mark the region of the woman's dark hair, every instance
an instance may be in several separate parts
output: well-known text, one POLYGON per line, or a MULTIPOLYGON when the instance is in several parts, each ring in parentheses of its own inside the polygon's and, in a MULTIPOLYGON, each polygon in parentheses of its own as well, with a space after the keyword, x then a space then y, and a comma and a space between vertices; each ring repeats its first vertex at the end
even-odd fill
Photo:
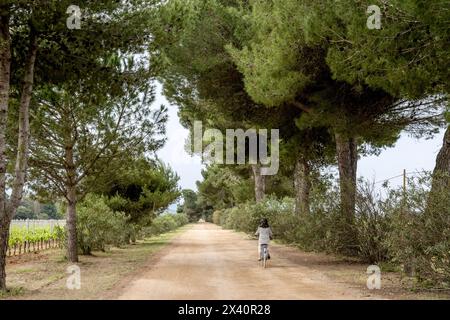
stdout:
POLYGON ((269 228, 269 224, 267 219, 266 218, 262 218, 260 221, 260 227, 263 228, 269 228))

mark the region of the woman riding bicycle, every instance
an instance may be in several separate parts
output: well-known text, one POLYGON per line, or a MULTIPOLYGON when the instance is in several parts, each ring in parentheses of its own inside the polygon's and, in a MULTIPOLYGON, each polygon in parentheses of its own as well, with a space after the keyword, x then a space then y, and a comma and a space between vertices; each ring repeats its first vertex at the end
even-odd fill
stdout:
POLYGON ((262 259, 262 254, 263 250, 261 250, 261 246, 266 246, 267 250, 267 259, 270 259, 270 255, 268 251, 268 247, 270 242, 273 238, 273 236, 272 231, 266 218, 262 218, 260 221, 260 224, 255 234, 255 236, 259 236, 258 247, 258 251, 259 259, 257 260, 261 261, 262 259))

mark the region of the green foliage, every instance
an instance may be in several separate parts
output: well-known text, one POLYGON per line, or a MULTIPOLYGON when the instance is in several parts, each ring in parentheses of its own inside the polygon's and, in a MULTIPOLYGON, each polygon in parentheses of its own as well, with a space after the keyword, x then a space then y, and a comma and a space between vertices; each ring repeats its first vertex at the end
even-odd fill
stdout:
MULTIPOLYGON (((216 0, 201 1, 197 0, 188 2, 177 0, 169 1, 158 9, 158 18, 155 23, 155 51, 152 57, 154 63, 161 66, 160 75, 164 83, 165 95, 172 101, 181 106, 181 117, 184 125, 192 125, 194 119, 202 120, 206 123, 215 125, 221 128, 229 128, 234 121, 249 121, 249 108, 255 107, 253 103, 245 92, 241 79, 242 77, 232 61, 231 57, 226 53, 225 46, 230 42, 235 43, 239 42, 233 31, 238 20, 234 18, 234 12, 216 0)), ((239 6, 239 1, 228 1, 229 7, 235 7, 239 6)))
MULTIPOLYGON (((88 179, 92 182, 109 169, 112 161, 118 158, 124 160, 137 159, 147 152, 156 150, 162 146, 164 142, 165 125, 167 118, 165 108, 151 110, 145 107, 153 101, 152 89, 148 83, 148 77, 142 76, 141 82, 134 84, 121 84, 126 92, 121 97, 110 97, 108 91, 98 91, 90 94, 92 101, 84 101, 77 96, 84 94, 79 91, 75 93, 66 88, 44 88, 36 94, 38 102, 31 127, 32 131, 31 151, 33 155, 30 160, 31 167, 32 187, 41 197, 48 198, 63 196, 69 183, 67 176, 71 176, 72 184, 76 185, 78 194, 82 192, 80 185, 88 179), (70 172, 68 167, 63 166, 68 157, 72 158, 73 165, 70 172)), ((141 69, 128 71, 134 73, 141 74, 141 69)))
MULTIPOLYGON (((395 108, 395 101, 402 97, 382 87, 370 86, 365 83, 351 79, 337 79, 333 76, 328 57, 331 52, 341 50, 341 46, 350 45, 341 39, 341 28, 345 34, 347 25, 334 20, 329 21, 323 12, 338 16, 347 13, 343 11, 335 12, 341 6, 353 7, 354 16, 358 15, 358 21, 365 20, 362 26, 366 27, 365 8, 353 6, 350 2, 339 2, 323 0, 276 0, 272 1, 252 1, 250 8, 244 14, 249 25, 250 35, 243 47, 227 46, 244 77, 245 88, 254 100, 268 106, 280 107, 286 104, 300 105, 303 112, 297 124, 301 130, 324 127, 332 128, 333 132, 344 133, 349 136, 358 137, 377 148, 387 145, 392 145, 396 140, 400 131, 415 118, 426 119, 425 112, 412 103, 408 108, 395 108), (314 38, 315 25, 325 24, 328 28, 314 38)), ((354 56, 348 55, 338 60, 344 67, 354 56)))
POLYGON ((296 101, 298 93, 302 92, 312 85, 326 68, 320 47, 305 46, 302 17, 305 13, 305 7, 303 3, 298 1, 276 1, 253 1, 251 8, 246 14, 251 36, 243 49, 228 47, 241 72, 245 75, 245 89, 255 101, 268 106, 279 106, 286 102, 296 101))
POLYGON ((186 214, 182 213, 173 214, 167 213, 155 218, 152 222, 150 226, 143 229, 143 236, 154 236, 174 230, 188 223, 189 222, 189 218, 186 214))
POLYGON ((28 207, 22 205, 18 207, 16 211, 16 215, 15 218, 18 219, 32 219, 36 218, 34 213, 32 209, 28 207))
POLYGON ((246 202, 254 197, 252 182, 249 178, 247 172, 247 177, 244 175, 241 176, 229 168, 221 166, 214 165, 208 167, 204 170, 202 170, 203 181, 197 183, 199 199, 206 207, 213 207, 217 209, 230 208, 236 204, 246 202))
POLYGON ((48 204, 43 204, 41 207, 41 215, 46 217, 49 219, 62 219, 63 217, 58 211, 56 207, 53 203, 46 203, 48 204))
POLYGON ((374 185, 366 182, 360 182, 359 189, 357 195, 357 224, 355 225, 358 245, 358 255, 368 262, 377 263, 391 259, 391 253, 386 242, 389 238, 389 234, 392 230, 392 220, 395 213, 398 209, 398 199, 393 199, 392 196, 385 199, 375 193, 374 189, 374 185))
POLYGON ((91 80, 92 89, 104 87, 105 83, 95 81, 110 79, 109 84, 112 93, 119 87, 114 81, 116 75, 107 67, 114 65, 114 56, 118 51, 125 52, 135 51, 141 49, 144 42, 149 39, 149 21, 143 18, 151 16, 151 8, 155 4, 155 0, 131 0, 126 3, 108 0, 88 1, 52 0, 39 0, 31 2, 16 0, 1 2, 2 14, 11 15, 12 39, 14 55, 14 65, 20 66, 13 74, 13 83, 20 85, 23 74, 22 66, 26 56, 29 43, 29 36, 32 32, 37 36, 39 41, 38 58, 36 62, 36 78, 40 84, 48 83, 59 84, 68 81, 78 81, 83 78, 91 80), (71 30, 67 27, 66 22, 69 16, 66 12, 69 6, 78 3, 82 11, 82 24, 80 30, 71 30))
POLYGON ((186 189, 182 191, 183 200, 184 202, 180 209, 184 214, 188 216, 190 222, 197 222, 200 218, 204 217, 207 209, 202 207, 200 203, 196 192, 192 190, 186 189))
MULTIPOLYGON (((78 206, 78 247, 85 254, 126 243, 140 235, 157 235, 212 214, 213 223, 253 234, 261 217, 268 218, 276 238, 306 249, 356 256, 370 263, 391 263, 416 276, 423 285, 450 287, 450 199, 447 186, 448 175, 430 190, 430 177, 409 181, 407 194, 399 190, 387 190, 387 196, 376 195, 373 185, 362 182, 358 185, 355 216, 351 223, 342 216, 339 189, 333 185, 315 185, 311 195, 311 214, 295 215, 291 174, 299 158, 311 162, 312 171, 334 162, 334 134, 359 143, 359 154, 376 153, 382 148, 393 145, 404 128, 432 135, 431 125, 442 124, 441 109, 448 101, 450 61, 449 56, 449 4, 436 0, 367 0, 355 1, 315 0, 204 0, 155 2, 151 0, 109 1, 87 1, 82 29, 75 32, 65 26, 66 10, 71 1, 10 1, 0 4, 1 17, 11 16, 11 24, 3 26, 11 31, 13 66, 7 124, 1 132, 6 138, 6 170, 13 170, 17 136, 18 108, 26 55, 31 36, 38 38, 38 57, 35 68, 36 85, 32 98, 30 156, 32 189, 48 199, 67 194, 68 186, 76 186, 77 195, 92 192, 78 206), (248 166, 211 166, 202 172, 204 180, 197 185, 199 191, 183 190, 184 205, 176 215, 160 213, 180 196, 177 176, 169 167, 143 159, 143 154, 157 150, 164 143, 166 108, 151 111, 148 107, 154 99, 154 88, 151 80, 156 74, 164 85, 164 92, 170 101, 180 106, 181 123, 190 130, 194 120, 202 120, 206 128, 281 128, 281 174, 266 179, 267 198, 259 203, 252 203, 254 183, 248 166), (374 3, 382 9, 382 30, 368 30, 366 8, 374 3), (99 19, 100 15, 108 17, 108 23, 99 19)), ((64 238, 66 231, 61 228, 28 231, 12 228, 9 245, 64 238)), ((58 217, 53 204, 44 205, 38 213, 29 201, 23 201, 17 212, 19 218, 58 217)), ((443 153, 440 172, 447 169, 448 157, 443 153)))
POLYGON ((428 286, 450 288, 450 198, 446 189, 438 192, 434 192, 432 197, 428 197, 432 179, 428 175, 414 181, 410 181, 405 205, 402 207, 403 196, 400 192, 394 193, 390 196, 397 199, 397 210, 393 212, 392 221, 392 228, 387 241, 393 260, 402 266, 405 271, 416 276, 422 285, 428 286))
POLYGON ((62 218, 61 214, 58 211, 56 207, 53 203, 40 204, 39 202, 28 199, 24 199, 21 203, 16 212, 15 219, 23 220, 24 219, 53 219, 57 220, 62 218))
POLYGON ((375 87, 379 87, 397 96, 402 96, 415 99, 438 93, 448 93, 450 62, 448 55, 450 39, 448 29, 450 3, 434 0, 429 1, 417 0, 396 0, 387 2, 379 0, 367 0, 355 2, 345 1, 319 0, 321 1, 310 1, 307 17, 304 21, 307 37, 310 42, 331 45, 326 58, 335 78, 353 83, 365 83, 375 87), (368 15, 363 14, 371 4, 380 6, 382 28, 378 30, 370 30, 366 25, 368 15))
POLYGON ((236 66, 226 47, 229 43, 241 47, 246 27, 239 9, 247 6, 245 1, 198 0, 192 1, 173 0, 166 2, 158 8, 158 17, 155 22, 153 49, 152 55, 153 63, 159 66, 158 74, 164 85, 164 95, 172 102, 180 107, 180 116, 182 124, 191 130, 195 120, 202 120, 206 129, 212 127, 224 130, 230 128, 240 128, 245 129, 258 127, 271 128, 278 128, 289 123, 293 126, 292 118, 286 118, 284 113, 275 114, 271 117, 267 117, 268 109, 255 103, 244 89, 243 76, 236 66))
POLYGON ((77 207, 78 216, 77 219, 77 226, 78 246, 83 254, 90 254, 94 250, 105 250, 110 246, 119 246, 127 242, 128 231, 127 220, 125 214, 120 212, 115 212, 109 208, 106 203, 106 199, 95 195, 89 194, 77 207))
MULTIPOLYGON (((105 251, 112 247, 119 247, 139 238, 157 235, 174 230, 179 227, 189 223, 188 217, 182 213, 173 215, 171 214, 163 214, 152 219, 149 226, 136 225, 130 222, 125 213, 114 211, 108 206, 109 200, 105 197, 92 194, 88 194, 83 201, 77 205, 77 226, 78 248, 82 253, 87 255, 97 250, 105 251)), ((56 237, 61 240, 66 239, 67 233, 64 228, 55 228, 54 232, 56 237)))
POLYGON ((90 184, 90 190, 106 196, 108 198, 107 203, 113 211, 118 211, 123 212, 128 216, 130 221, 137 224, 146 224, 160 212, 164 210, 179 197, 180 193, 177 185, 179 178, 175 172, 169 167, 161 163, 154 163, 142 158, 139 159, 126 161, 120 161, 120 167, 113 166, 105 171, 101 176, 90 184))
MULTIPOLYGON (((18 108, 29 47, 33 36, 37 41, 37 56, 34 68, 34 77, 36 85, 33 89, 34 98, 30 103, 35 104, 35 100, 47 102, 52 106, 54 102, 48 94, 51 89, 55 89, 61 93, 65 91, 69 92, 78 105, 83 104, 76 114, 78 121, 91 111, 95 114, 94 107, 104 106, 106 100, 125 95, 130 87, 123 84, 137 83, 138 79, 148 79, 143 70, 148 74, 147 68, 135 62, 133 67, 130 62, 130 55, 143 52, 150 35, 148 23, 155 0, 131 0, 126 3, 106 0, 86 1, 79 5, 82 11, 82 26, 80 30, 71 30, 66 26, 68 6, 75 4, 68 0, 39 0, 30 2, 13 0, 0 2, 2 16, 8 17, 9 25, 4 26, 11 34, 12 65, 10 106, 7 132, 8 158, 12 159, 7 168, 12 171, 17 147, 17 138, 18 108)), ((55 116, 42 105, 40 109, 35 106, 31 115, 31 124, 35 123, 35 129, 45 124, 50 127, 52 123, 50 115, 55 116)), ((48 139, 58 137, 59 133, 50 130, 51 134, 41 134, 48 139)), ((42 143, 57 147, 55 141, 42 143)), ((67 113, 59 119, 69 120, 67 113)))
POLYGON ((9 242, 9 246, 12 247, 16 245, 21 245, 27 242, 31 243, 35 243, 39 241, 58 240, 62 240, 58 227, 56 227, 51 231, 50 227, 45 227, 29 229, 25 227, 17 228, 19 227, 12 227, 10 231, 9 242))
POLYGON ((413 273, 422 285, 442 287, 449 287, 450 281, 450 210, 450 200, 447 194, 442 193, 439 198, 434 198, 431 207, 426 210, 431 178, 428 174, 422 177, 409 180, 406 196, 401 189, 385 189, 387 195, 383 196, 375 192, 374 185, 363 181, 359 183, 355 221, 351 226, 352 233, 339 211, 339 192, 334 188, 313 190, 310 215, 295 215, 294 210, 294 200, 287 198, 280 200, 269 198, 260 203, 249 202, 230 209, 216 210, 213 215, 213 222, 227 228, 238 230, 252 234, 256 229, 262 216, 268 219, 276 239, 293 244, 305 250, 319 251, 338 254, 351 255, 369 263, 389 263, 402 269, 408 274, 413 273), (354 234, 357 239, 353 239, 354 247, 345 246, 349 234, 354 234))
POLYGON ((212 218, 212 222, 215 224, 219 225, 223 225, 223 223, 221 221, 221 216, 223 216, 223 212, 219 210, 217 210, 213 212, 212 218))
MULTIPOLYGON (((237 205, 242 204, 254 199, 254 182, 249 165, 231 166, 227 166, 211 165, 202 170, 203 181, 197 182, 198 194, 198 205, 202 208, 203 212, 207 212, 207 218, 211 215, 215 209, 221 209, 230 208, 237 205)), ((293 196, 292 169, 287 168, 288 164, 283 171, 276 175, 265 177, 266 189, 266 194, 280 197, 293 196)))

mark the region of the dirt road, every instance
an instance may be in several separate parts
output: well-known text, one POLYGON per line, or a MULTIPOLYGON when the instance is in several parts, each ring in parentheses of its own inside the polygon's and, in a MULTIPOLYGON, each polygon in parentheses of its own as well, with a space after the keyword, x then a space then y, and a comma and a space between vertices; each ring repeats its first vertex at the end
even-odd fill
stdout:
POLYGON ((287 299, 373 299, 378 297, 372 295, 368 296, 363 287, 354 286, 333 280, 322 272, 308 265, 307 260, 301 256, 295 257, 297 250, 279 245, 270 246, 272 258, 268 269, 261 268, 257 261, 257 242, 249 239, 243 234, 223 229, 211 224, 196 224, 175 239, 171 245, 165 249, 160 258, 145 271, 137 276, 124 286, 118 299, 191 299, 198 300, 221 299, 242 299, 246 300, 287 299))

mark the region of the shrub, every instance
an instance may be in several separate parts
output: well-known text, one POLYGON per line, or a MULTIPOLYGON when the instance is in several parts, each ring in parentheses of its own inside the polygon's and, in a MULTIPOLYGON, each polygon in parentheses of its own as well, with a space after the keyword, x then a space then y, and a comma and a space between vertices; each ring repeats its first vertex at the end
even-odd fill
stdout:
POLYGON ((157 217, 152 221, 150 226, 143 229, 144 236, 153 236, 162 234, 176 229, 188 223, 189 223, 189 219, 187 215, 183 213, 171 214, 166 213, 157 217))
POLYGON ((392 226, 392 217, 398 206, 398 201, 397 196, 392 193, 387 199, 383 199, 380 194, 376 194, 374 184, 362 182, 359 187, 356 202, 356 210, 355 229, 357 235, 358 255, 365 261, 371 263, 377 263, 389 260, 390 256, 389 249, 387 243, 392 226))
POLYGON ((212 221, 214 224, 221 225, 220 221, 222 212, 223 211, 217 210, 215 212, 214 210, 212 217, 212 221))
POLYGON ((227 210, 223 210, 221 211, 220 212, 219 225, 224 226, 224 228, 227 222, 229 211, 227 210))
POLYGON ((268 219, 276 236, 282 240, 293 236, 293 229, 296 225, 295 221, 296 217, 294 214, 294 203, 293 199, 286 198, 282 200, 278 200, 272 197, 270 197, 259 203, 249 202, 233 208, 213 212, 213 219, 214 223, 221 225, 226 228, 233 229, 249 233, 254 233, 259 225, 260 219, 264 217, 268 219))
POLYGON ((431 176, 426 174, 420 177, 409 180, 406 194, 400 189, 386 189, 386 195, 375 192, 374 185, 363 181, 359 181, 356 203, 356 215, 351 223, 342 217, 339 207, 339 189, 335 187, 313 191, 311 195, 311 215, 295 215, 294 210, 294 199, 286 198, 281 200, 270 197, 259 203, 249 202, 230 209, 214 211, 213 222, 224 227, 250 233, 255 232, 261 217, 267 218, 273 230, 275 238, 310 251, 318 251, 356 256, 368 263, 377 263, 388 262, 401 267, 407 274, 414 274, 421 284, 437 286, 445 288, 450 287, 450 198, 447 190, 442 190, 429 198, 431 176))
POLYGON ((179 213, 174 215, 173 216, 176 223, 176 226, 177 228, 187 224, 189 223, 189 219, 187 215, 183 213, 179 213))
POLYGON ((126 222, 127 220, 125 214, 112 211, 106 203, 105 198, 90 194, 82 201, 77 205, 77 226, 78 246, 83 254, 90 254, 94 250, 101 250, 105 251, 109 246, 119 246, 125 243, 129 232, 126 222))
MULTIPOLYGON (((450 288, 450 199, 448 190, 442 190, 429 197, 431 178, 429 174, 414 180, 409 180, 405 204, 398 199, 398 207, 393 215, 392 230, 389 236, 389 247, 394 261, 401 265, 405 272, 416 276, 420 284, 427 286, 436 286, 444 288, 450 288)), ((398 194, 396 198, 402 198, 398 194)))
POLYGON ((350 254, 354 254, 354 248, 349 248, 349 243, 353 243, 353 239, 354 233, 353 226, 346 221, 342 215, 340 209, 340 198, 338 186, 331 185, 326 188, 312 190, 310 202, 311 202, 311 214, 300 217, 300 223, 297 235, 299 246, 307 250, 316 251, 323 251, 329 253, 350 254))

